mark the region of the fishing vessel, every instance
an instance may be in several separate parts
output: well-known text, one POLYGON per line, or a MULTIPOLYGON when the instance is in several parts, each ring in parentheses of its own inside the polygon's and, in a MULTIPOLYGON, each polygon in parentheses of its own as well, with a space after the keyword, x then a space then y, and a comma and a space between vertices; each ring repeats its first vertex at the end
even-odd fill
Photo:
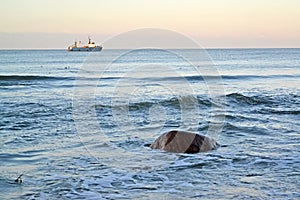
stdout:
POLYGON ((82 46, 81 41, 74 41, 76 42, 72 45, 68 47, 68 51, 101 51, 103 47, 99 45, 96 45, 95 42, 92 42, 90 37, 88 37, 88 43, 87 45, 83 45, 82 46))

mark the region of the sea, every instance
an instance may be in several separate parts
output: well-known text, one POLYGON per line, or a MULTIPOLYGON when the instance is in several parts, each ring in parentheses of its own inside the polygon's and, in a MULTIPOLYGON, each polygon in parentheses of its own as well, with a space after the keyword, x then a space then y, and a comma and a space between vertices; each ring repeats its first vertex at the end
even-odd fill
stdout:
POLYGON ((181 199, 300 199, 300 49, 166 49, 156 49, 146 48, 133 50, 123 49, 105 49, 100 52, 69 52, 65 50, 0 50, 0 199, 181 199), (172 130, 181 130, 194 132, 214 138, 221 145, 215 150, 195 154, 175 153, 154 150, 148 147, 160 134, 172 130), (14 182, 20 176, 22 182, 14 182))

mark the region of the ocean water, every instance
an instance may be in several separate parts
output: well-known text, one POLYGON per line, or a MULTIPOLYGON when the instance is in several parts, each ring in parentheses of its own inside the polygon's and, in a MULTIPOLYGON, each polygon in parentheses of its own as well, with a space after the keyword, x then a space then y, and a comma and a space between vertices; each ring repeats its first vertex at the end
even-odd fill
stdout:
POLYGON ((69 52, 62 50, 0 50, 0 199, 300 199, 300 49, 212 49, 205 51, 184 49, 178 50, 138 49, 133 51, 121 50, 104 50, 100 52, 69 52), (219 148, 209 152, 194 154, 178 154, 149 149, 145 144, 151 143, 163 132, 176 129, 192 131, 215 138, 220 144, 219 148), (22 173, 22 184, 13 181, 22 173))

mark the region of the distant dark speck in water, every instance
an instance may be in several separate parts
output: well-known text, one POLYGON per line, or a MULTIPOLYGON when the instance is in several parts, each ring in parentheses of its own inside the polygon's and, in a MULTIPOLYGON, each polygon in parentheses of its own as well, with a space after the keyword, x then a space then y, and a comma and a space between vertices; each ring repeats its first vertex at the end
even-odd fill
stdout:
POLYGON ((22 183, 23 182, 22 178, 21 178, 23 174, 19 175, 17 179, 14 181, 17 183, 22 183))

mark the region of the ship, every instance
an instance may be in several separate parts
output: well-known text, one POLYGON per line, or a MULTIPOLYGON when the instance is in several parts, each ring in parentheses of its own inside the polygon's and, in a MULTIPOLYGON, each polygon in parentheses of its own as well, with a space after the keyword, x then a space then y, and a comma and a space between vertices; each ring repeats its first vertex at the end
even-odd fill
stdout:
POLYGON ((68 47, 68 51, 101 51, 103 47, 99 45, 96 45, 95 42, 92 42, 90 37, 88 37, 88 44, 86 45, 81 45, 81 41, 74 41, 76 42, 72 45, 68 47))

